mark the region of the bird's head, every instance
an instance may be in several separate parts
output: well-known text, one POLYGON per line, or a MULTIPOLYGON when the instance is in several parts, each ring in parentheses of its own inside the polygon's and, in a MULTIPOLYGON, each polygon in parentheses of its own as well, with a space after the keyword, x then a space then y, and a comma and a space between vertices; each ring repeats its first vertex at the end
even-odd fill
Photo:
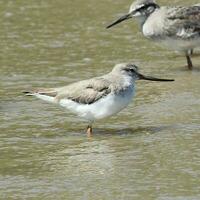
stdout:
POLYGON ((131 63, 120 63, 122 64, 118 64, 113 68, 112 72, 116 74, 116 73, 119 74, 124 75, 124 76, 132 78, 133 81, 137 80, 141 80, 156 81, 164 82, 175 81, 172 79, 162 79, 149 76, 146 76, 138 72, 139 69, 135 64, 131 63))
POLYGON ((135 0, 130 7, 128 14, 126 14, 121 17, 106 27, 107 28, 111 28, 111 27, 116 25, 122 22, 131 18, 135 18, 139 23, 141 25, 143 25, 146 20, 149 16, 151 14, 158 8, 160 7, 158 6, 160 5, 156 4, 155 0, 135 0))

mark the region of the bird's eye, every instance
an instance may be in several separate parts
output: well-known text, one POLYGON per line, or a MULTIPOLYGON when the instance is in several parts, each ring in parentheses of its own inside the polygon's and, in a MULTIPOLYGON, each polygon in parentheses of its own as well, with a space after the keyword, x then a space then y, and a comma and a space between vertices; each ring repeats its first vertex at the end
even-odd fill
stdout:
POLYGON ((155 8, 159 7, 154 3, 150 3, 148 4, 143 4, 139 9, 138 7, 137 11, 141 12, 145 10, 149 10, 147 11, 152 12, 155 8))
POLYGON ((129 72, 134 72, 134 69, 130 68, 126 70, 129 72))
POLYGON ((146 9, 150 12, 153 12, 155 8, 151 6, 146 9))

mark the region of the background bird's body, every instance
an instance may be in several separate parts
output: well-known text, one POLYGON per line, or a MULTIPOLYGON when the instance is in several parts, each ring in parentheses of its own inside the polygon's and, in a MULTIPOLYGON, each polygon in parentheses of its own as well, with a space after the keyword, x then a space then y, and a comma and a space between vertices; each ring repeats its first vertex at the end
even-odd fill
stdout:
POLYGON ((200 46, 200 5, 195 5, 188 7, 179 6, 173 7, 169 7, 165 6, 161 7, 153 0, 136 0, 131 6, 128 14, 125 15, 113 22, 113 23, 106 27, 109 28, 119 23, 132 17, 136 19, 140 26, 142 32, 145 37, 154 41, 159 44, 164 45, 171 49, 178 51, 184 52, 187 59, 188 68, 192 70, 193 66, 190 56, 191 51, 195 48, 200 46))
POLYGON ((198 6, 187 7, 162 7, 154 11, 146 20, 142 27, 142 31, 145 37, 146 37, 164 45, 171 49, 181 51, 187 51, 190 49, 200 46, 200 7, 198 6))

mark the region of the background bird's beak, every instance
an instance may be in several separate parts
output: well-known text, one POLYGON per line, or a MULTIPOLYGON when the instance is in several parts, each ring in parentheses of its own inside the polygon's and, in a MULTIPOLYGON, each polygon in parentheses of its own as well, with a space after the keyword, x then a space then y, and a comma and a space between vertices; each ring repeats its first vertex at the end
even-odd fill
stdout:
POLYGON ((111 24, 106 27, 107 29, 112 27, 122 22, 131 18, 132 17, 130 13, 128 14, 127 14, 121 17, 117 20, 115 21, 111 24))
POLYGON ((170 82, 175 80, 173 79, 164 79, 156 78, 148 76, 144 76, 144 75, 138 73, 139 80, 147 80, 152 81, 165 82, 170 82))

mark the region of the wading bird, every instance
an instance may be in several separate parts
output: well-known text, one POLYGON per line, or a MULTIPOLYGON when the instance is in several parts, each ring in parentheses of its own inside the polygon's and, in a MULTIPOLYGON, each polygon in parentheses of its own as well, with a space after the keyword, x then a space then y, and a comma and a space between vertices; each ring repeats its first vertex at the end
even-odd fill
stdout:
POLYGON ((138 80, 161 81, 175 81, 170 79, 161 79, 142 75, 138 71, 138 67, 133 64, 117 64, 111 72, 102 76, 90 79, 77 82, 63 87, 53 88, 43 88, 35 89, 24 92, 27 96, 34 96, 45 101, 52 103, 57 104, 65 108, 74 113, 80 117, 88 121, 87 134, 89 137, 92 133, 92 124, 94 121, 114 115, 119 112, 126 107, 131 101, 134 96, 135 92, 135 81, 138 80))
POLYGON ((164 6, 160 7, 154 0, 136 0, 132 4, 128 13, 112 23, 106 28, 109 28, 121 22, 132 18, 136 19, 140 26, 142 32, 144 36, 156 42, 164 45, 174 50, 182 52, 185 54, 187 61, 187 65, 190 70, 194 67, 193 66, 190 55, 192 53, 193 49, 200 46, 200 5, 198 4, 189 7, 179 6, 169 6, 171 7, 164 6))

